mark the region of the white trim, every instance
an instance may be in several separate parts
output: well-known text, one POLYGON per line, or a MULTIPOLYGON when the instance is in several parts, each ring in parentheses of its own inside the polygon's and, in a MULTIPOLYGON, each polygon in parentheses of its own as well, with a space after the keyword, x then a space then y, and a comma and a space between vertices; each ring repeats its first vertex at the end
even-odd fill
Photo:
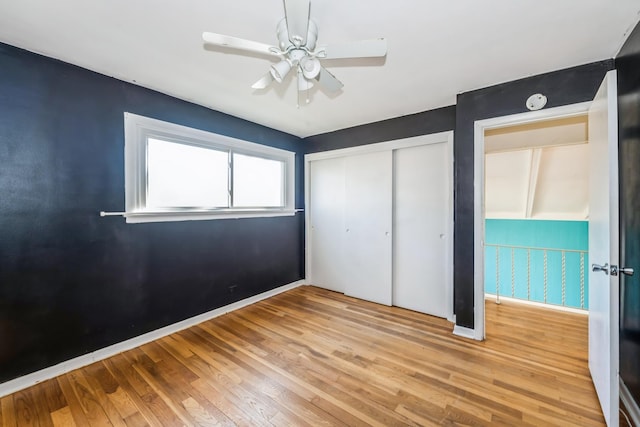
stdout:
POLYGON ((239 139, 125 112, 124 117, 125 139, 125 216, 127 223, 159 222, 229 218, 241 218, 291 216, 295 214, 295 152, 239 139), (169 209, 158 211, 146 207, 147 178, 147 140, 152 137, 181 144, 189 145, 278 161, 284 163, 282 195, 283 206, 271 208, 239 208, 229 207, 216 209, 188 208, 169 209))
POLYGON ((470 328, 462 327, 464 326, 455 325, 453 331, 453 335, 469 339, 476 340, 475 334, 475 330, 470 328))
MULTIPOLYGON (((567 312, 576 314, 587 315, 589 314, 588 310, 551 304, 546 304, 541 302, 524 300, 515 298, 507 297, 500 295, 500 301, 512 302, 513 303, 532 306, 541 308, 567 312)), ((496 295, 492 294, 485 294, 485 300, 496 301, 496 295)))
POLYGON ((446 289, 447 295, 446 300, 450 302, 447 319, 455 324, 454 303, 455 305, 454 296, 454 203, 455 191, 454 144, 454 132, 450 131, 447 136, 448 152, 448 167, 449 187, 448 191, 449 197, 449 203, 447 208, 449 213, 449 217, 447 223, 447 236, 448 236, 446 249, 446 270, 445 277, 448 285, 446 289))
POLYGON ((165 222, 217 219, 265 218, 270 217, 295 216, 296 210, 283 210, 277 209, 275 210, 251 210, 243 211, 239 210, 221 211, 216 212, 208 211, 199 211, 195 210, 191 211, 173 212, 155 212, 151 211, 139 212, 126 212, 122 214, 126 219, 127 223, 165 222))
POLYGON ((486 130, 491 129, 546 120, 553 118, 576 116, 586 114, 591 102, 585 102, 575 104, 540 110, 481 120, 475 121, 474 126, 474 327, 474 337, 478 340, 484 340, 485 336, 484 289, 484 245, 485 227, 484 223, 485 215, 484 187, 485 159, 485 149, 484 134, 486 130))
POLYGON ((426 135, 421 135, 413 137, 395 140, 346 148, 307 154, 304 156, 305 160, 305 167, 310 161, 349 156, 349 155, 364 154, 378 152, 411 147, 453 141, 453 131, 447 131, 426 135))
POLYGON ((306 154, 304 157, 304 167, 303 171, 304 175, 304 203, 305 211, 304 215, 305 233, 304 239, 305 261, 305 279, 306 283, 312 283, 311 280, 312 276, 310 272, 311 266, 311 246, 310 244, 311 240, 310 236, 311 228, 310 226, 311 222, 310 211, 311 213, 310 204, 310 161, 306 154))
POLYGON ((626 385, 621 377, 619 377, 620 391, 620 398, 628 412, 629 417, 635 426, 640 426, 640 408, 638 404, 631 394, 626 385))
POLYGON ((90 364, 110 357, 188 328, 211 319, 271 297, 305 284, 303 279, 262 293, 228 305, 184 320, 138 336, 52 366, 0 384, 0 397, 2 397, 74 370, 81 368, 90 364))
POLYGON ((305 187, 304 191, 305 205, 305 271, 307 284, 313 282, 313 274, 311 262, 312 256, 311 234, 310 183, 310 163, 314 161, 363 154, 395 150, 405 148, 441 143, 446 143, 448 147, 448 166, 447 171, 449 179, 449 193, 447 235, 448 235, 446 276, 447 298, 449 305, 446 318, 451 321, 454 319, 453 307, 454 303, 453 296, 453 235, 454 231, 453 218, 454 178, 453 131, 446 131, 437 133, 372 144, 308 154, 304 156, 304 179, 305 187))

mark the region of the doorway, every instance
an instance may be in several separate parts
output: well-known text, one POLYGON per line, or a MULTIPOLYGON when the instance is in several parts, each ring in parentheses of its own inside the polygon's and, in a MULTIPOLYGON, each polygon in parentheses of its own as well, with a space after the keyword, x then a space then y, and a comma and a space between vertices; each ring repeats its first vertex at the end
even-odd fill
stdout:
POLYGON ((587 102, 571 105, 483 120, 475 122, 474 156, 475 160, 474 171, 474 182, 476 183, 474 191, 474 294, 475 302, 483 302, 475 304, 473 338, 482 341, 485 337, 485 311, 484 307, 485 287, 485 192, 485 132, 506 127, 530 124, 549 120, 566 119, 574 117, 584 116, 587 112, 591 103, 587 102))
POLYGON ((588 304, 588 243, 589 169, 588 119, 586 114, 537 121, 485 130, 485 237, 485 297, 499 304, 505 299, 536 305, 587 314, 588 304))
POLYGON ((485 132, 492 129, 497 129, 512 126, 522 125, 549 120, 582 116, 586 114, 591 102, 582 103, 501 117, 476 121, 474 133, 474 180, 476 184, 474 190, 474 296, 476 302, 474 312, 474 323, 473 338, 482 341, 485 337, 485 310, 484 306, 485 286, 485 208, 485 132))
POLYGON ((617 82, 616 70, 611 70, 606 75, 593 100, 585 103, 479 121, 475 121, 474 218, 474 312, 475 328, 473 332, 474 338, 481 340, 485 338, 484 275, 484 248, 485 240, 484 207, 485 163, 484 159, 485 141, 485 131, 505 126, 528 123, 553 118, 570 117, 588 112, 589 158, 589 254, 591 258, 589 272, 590 291, 588 358, 589 370, 607 423, 617 425, 619 386, 619 338, 619 273, 632 274, 628 268, 619 269, 619 250, 618 145, 617 82))

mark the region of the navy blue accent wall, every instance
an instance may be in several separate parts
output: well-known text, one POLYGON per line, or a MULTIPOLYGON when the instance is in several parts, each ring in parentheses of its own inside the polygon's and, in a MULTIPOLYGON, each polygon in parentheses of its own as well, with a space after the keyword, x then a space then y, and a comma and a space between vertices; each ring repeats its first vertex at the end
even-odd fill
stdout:
POLYGON ((125 111, 297 152, 297 207, 303 207, 302 145, 299 138, 64 63, 0 44, 0 382, 5 381, 303 278, 304 258, 303 215, 276 218, 128 224, 120 217, 100 218, 97 212, 124 210, 124 115, 125 111))
POLYGON ((635 276, 620 276, 620 302, 620 375, 638 405, 640 405, 640 273, 640 199, 640 126, 640 25, 638 25, 628 38, 615 61, 618 75, 619 154, 620 194, 620 265, 636 269, 635 276))

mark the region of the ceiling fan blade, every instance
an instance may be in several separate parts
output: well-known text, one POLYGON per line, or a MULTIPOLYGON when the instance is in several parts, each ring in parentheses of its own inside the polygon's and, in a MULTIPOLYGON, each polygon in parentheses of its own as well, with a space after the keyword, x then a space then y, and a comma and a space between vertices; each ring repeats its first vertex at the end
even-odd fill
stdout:
POLYGON ((341 82, 326 69, 322 66, 316 79, 320 84, 322 86, 326 89, 331 92, 336 92, 342 89, 343 83, 341 82))
POLYGON ((268 87, 273 81, 274 79, 271 73, 272 72, 269 72, 266 74, 251 86, 254 89, 264 89, 268 87))
POLYGON ((309 22, 310 4, 310 0, 284 0, 284 4, 287 27, 289 39, 296 47, 304 46, 306 43, 309 22))
POLYGON ((327 59, 355 58, 376 57, 382 57, 386 56, 387 50, 387 41, 383 38, 379 39, 365 40, 340 44, 324 46, 317 50, 324 50, 325 54, 318 55, 319 57, 327 59))
POLYGON ((204 32, 202 35, 204 43, 218 46, 222 46, 262 54, 279 56, 275 50, 275 48, 267 44, 225 35, 208 32, 204 32))

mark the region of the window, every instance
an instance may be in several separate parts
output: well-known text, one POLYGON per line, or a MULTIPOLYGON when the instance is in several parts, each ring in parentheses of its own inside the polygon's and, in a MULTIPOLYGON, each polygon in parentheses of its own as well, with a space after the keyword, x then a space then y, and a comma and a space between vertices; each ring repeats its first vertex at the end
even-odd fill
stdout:
POLYGON ((144 222, 293 215, 294 211, 294 166, 295 154, 291 152, 148 118, 125 112, 125 185, 127 222, 144 222))

